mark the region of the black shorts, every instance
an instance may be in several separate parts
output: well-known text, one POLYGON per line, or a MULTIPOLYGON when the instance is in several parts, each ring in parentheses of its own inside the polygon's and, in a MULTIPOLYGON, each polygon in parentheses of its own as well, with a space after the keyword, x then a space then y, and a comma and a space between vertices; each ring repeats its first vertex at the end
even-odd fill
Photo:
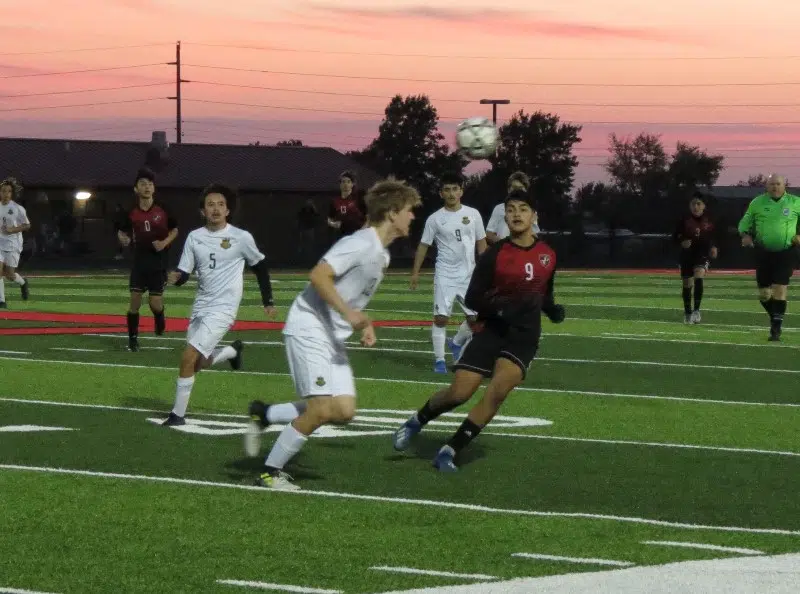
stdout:
POLYGON ((789 285, 791 277, 797 263, 797 251, 794 246, 785 250, 775 252, 765 250, 761 248, 756 248, 756 280, 759 288, 763 288, 768 287, 774 284, 781 285, 789 285))
POLYGON ((475 333, 470 341, 466 346, 458 362, 452 368, 476 372, 486 377, 492 377, 497 359, 502 358, 508 359, 520 367, 524 378, 530 365, 538 350, 541 327, 526 332, 508 331, 501 333, 489 326, 485 326, 482 330, 475 333))
POLYGON ((700 253, 690 252, 682 253, 679 262, 681 278, 690 278, 694 276, 694 269, 701 268, 708 270, 710 262, 709 257, 700 253))
POLYGON ((152 296, 158 296, 162 295, 166 284, 167 276, 167 269, 139 266, 134 265, 131 271, 129 282, 129 288, 131 292, 143 293, 148 292, 152 296))

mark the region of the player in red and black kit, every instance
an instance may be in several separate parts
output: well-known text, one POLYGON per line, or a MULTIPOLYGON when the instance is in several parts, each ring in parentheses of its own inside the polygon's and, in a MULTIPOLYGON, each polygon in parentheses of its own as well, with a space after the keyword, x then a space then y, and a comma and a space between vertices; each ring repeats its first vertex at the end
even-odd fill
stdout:
POLYGON ((680 220, 673 235, 675 242, 680 244, 680 273, 682 280, 682 295, 684 307, 684 321, 688 324, 695 324, 701 321, 700 307, 704 291, 704 278, 709 265, 709 260, 717 257, 718 251, 714 243, 715 227, 711 220, 705 212, 706 206, 701 194, 696 193, 690 203, 690 214, 680 220), (694 299, 692 304, 692 288, 694 288, 694 299))
POLYGON ((366 220, 366 205, 362 195, 356 189, 356 177, 351 171, 344 171, 340 176, 340 197, 335 198, 331 203, 328 218, 328 226, 339 230, 342 236, 349 235, 364 227, 366 220))
POLYGON ((162 335, 165 329, 163 294, 167 276, 168 256, 168 248, 178 235, 177 222, 164 207, 154 202, 154 173, 147 169, 140 169, 137 174, 134 187, 137 203, 133 209, 126 213, 120 223, 118 238, 121 244, 125 246, 133 243, 133 263, 129 280, 130 302, 127 318, 130 351, 135 352, 139 350, 138 341, 139 313, 144 292, 149 292, 149 305, 155 319, 155 334, 162 335))
POLYGON ((436 394, 394 433, 393 442, 396 450, 405 450, 411 440, 428 422, 468 401, 479 388, 484 377, 491 378, 482 398, 473 408, 451 439, 440 449, 433 461, 433 466, 444 473, 458 470, 454 460, 459 451, 468 445, 493 418, 510 392, 524 380, 529 366, 538 351, 542 312, 554 323, 561 323, 566 316, 563 306, 555 304, 553 290, 557 255, 549 246, 535 237, 532 230, 535 212, 532 202, 525 192, 513 191, 505 200, 505 217, 511 236, 494 244, 482 254, 473 273, 465 298, 465 306, 479 313, 473 337, 454 366, 455 374, 450 386, 436 394))

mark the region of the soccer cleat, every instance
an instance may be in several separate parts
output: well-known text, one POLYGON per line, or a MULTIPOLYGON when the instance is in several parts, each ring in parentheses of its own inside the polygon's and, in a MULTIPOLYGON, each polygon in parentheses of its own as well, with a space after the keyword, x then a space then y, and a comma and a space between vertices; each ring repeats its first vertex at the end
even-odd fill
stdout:
POLYGON ((411 418, 401 425, 395 432, 393 438, 393 445, 395 450, 400 451, 407 449, 411 439, 422 430, 422 426, 415 418, 411 418))
POLYGON ((29 282, 26 278, 21 286, 20 285, 22 299, 24 300, 28 300, 29 298, 29 282))
POLYGON ((237 340, 232 343, 232 347, 236 352, 236 356, 229 360, 231 366, 233 370, 237 370, 241 369, 242 363, 242 352, 244 348, 244 344, 241 340, 237 340))
POLYGON ((128 350, 131 352, 138 352, 139 348, 138 337, 130 337, 129 340, 128 346, 128 350))
POLYGON ((448 446, 444 446, 437 454, 433 461, 433 465, 439 472, 457 472, 458 468, 454 462, 455 453, 452 448, 448 446))
POLYGON ((460 358, 463 349, 463 345, 458 345, 454 343, 453 339, 447 339, 447 345, 450 350, 453 357, 454 362, 457 362, 460 358))
POLYGON ((186 424, 185 418, 179 416, 172 412, 171 411, 168 417, 162 424, 162 426, 181 426, 186 424))
POLYGON ((301 488, 291 482, 293 480, 291 476, 282 471, 276 471, 274 472, 265 472, 257 479, 255 484, 258 486, 275 490, 294 491, 302 490, 301 488))
POLYGON ((2 301, 0 301, 0 309, 7 309, 7 305, 6 302, 2 301))
POLYGON ((697 324, 701 322, 701 315, 700 310, 694 310, 692 314, 691 315, 691 323, 693 324, 697 324))
POLYGON ((446 364, 444 360, 439 360, 435 362, 434 368, 434 372, 440 374, 444 374, 448 373, 446 364))
POLYGON ((268 406, 261 401, 255 400, 250 403, 248 411, 250 418, 247 429, 244 435, 244 448, 247 455, 251 457, 257 456, 260 451, 262 434, 264 429, 270 425, 267 419, 267 412, 268 406))

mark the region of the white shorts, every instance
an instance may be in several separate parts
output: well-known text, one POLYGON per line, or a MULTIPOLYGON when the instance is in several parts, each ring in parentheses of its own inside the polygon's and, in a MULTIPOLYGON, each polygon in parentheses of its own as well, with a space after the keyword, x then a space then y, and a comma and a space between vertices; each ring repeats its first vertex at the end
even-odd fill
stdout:
POLYGON ((284 335, 286 353, 290 371, 297 395, 302 398, 325 395, 336 396, 356 396, 354 378, 344 345, 335 345, 329 339, 309 336, 284 335))
POLYGON ((18 267, 20 258, 21 252, 17 251, 0 251, 0 263, 7 267, 16 269, 18 267))
MULTIPOLYGON (((466 283, 449 281, 446 279, 441 279, 434 277, 434 316, 443 316, 448 317, 451 315, 454 303, 457 303, 457 297, 460 297, 463 302, 469 283, 468 279, 466 283)), ((465 315, 472 316, 477 313, 467 308, 460 302, 459 305, 465 315)))
POLYGON ((223 314, 205 313, 201 314, 193 315, 190 319, 187 331, 187 343, 192 346, 205 357, 208 358, 234 323, 235 319, 223 314))

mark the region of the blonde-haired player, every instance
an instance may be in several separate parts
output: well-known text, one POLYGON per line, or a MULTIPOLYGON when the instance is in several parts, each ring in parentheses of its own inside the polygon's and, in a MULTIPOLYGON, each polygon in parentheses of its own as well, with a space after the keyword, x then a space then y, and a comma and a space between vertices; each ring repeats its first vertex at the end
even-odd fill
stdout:
POLYGON ((249 455, 257 455, 263 428, 274 422, 289 423, 279 436, 266 459, 264 470, 256 484, 273 489, 295 490, 300 489, 282 469, 300 451, 313 431, 326 424, 346 424, 354 417, 356 409, 356 393, 353 373, 348 360, 345 342, 356 330, 361 332, 360 342, 366 346, 374 346, 376 337, 370 318, 363 312, 379 286, 390 260, 387 248, 395 239, 407 236, 414 217, 413 209, 422 202, 416 190, 399 181, 383 181, 374 185, 366 195, 368 226, 336 242, 310 272, 310 282, 294 301, 289 311, 283 331, 289 367, 297 395, 306 401, 306 406, 276 405, 269 407, 259 400, 250 404, 249 413, 253 421, 246 437, 245 447, 249 455), (267 408, 282 407, 283 416, 270 414, 267 408))

